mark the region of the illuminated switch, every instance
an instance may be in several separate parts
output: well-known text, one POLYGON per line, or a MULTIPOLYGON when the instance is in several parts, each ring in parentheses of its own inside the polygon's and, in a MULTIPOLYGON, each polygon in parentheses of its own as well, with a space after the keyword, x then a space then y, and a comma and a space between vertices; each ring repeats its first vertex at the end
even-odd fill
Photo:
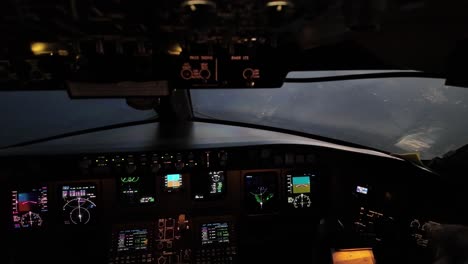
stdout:
POLYGON ((164 239, 164 228, 159 228, 158 233, 158 239, 160 239, 160 240, 164 239))
POLYGON ((165 264, 167 260, 167 258, 163 256, 160 256, 157 261, 158 263, 159 264, 165 264))
POLYGON ((158 242, 157 248, 161 250, 162 248, 163 250, 164 245, 161 241, 159 244, 158 242))
POLYGON ((190 257, 191 251, 187 249, 185 250, 184 251, 183 259, 186 260, 190 260, 190 257))
POLYGON ((171 218, 167 219, 166 220, 166 228, 170 228, 175 226, 175 220, 171 218))
POLYGON ((166 229, 165 235, 165 239, 173 239, 174 237, 174 229, 166 229))

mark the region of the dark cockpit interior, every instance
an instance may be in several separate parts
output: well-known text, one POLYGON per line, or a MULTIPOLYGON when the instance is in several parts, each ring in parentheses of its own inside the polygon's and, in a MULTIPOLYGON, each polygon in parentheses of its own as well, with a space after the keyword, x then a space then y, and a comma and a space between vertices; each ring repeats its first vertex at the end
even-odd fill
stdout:
POLYGON ((0 143, 0 212, 1 263, 155 263, 159 264, 204 263, 467 263, 468 225, 465 182, 468 136, 468 78, 464 58, 468 59, 466 4, 423 0, 330 1, 317 0, 255 1, 202 0, 144 1, 110 0, 8 0, 0 3, 0 143))

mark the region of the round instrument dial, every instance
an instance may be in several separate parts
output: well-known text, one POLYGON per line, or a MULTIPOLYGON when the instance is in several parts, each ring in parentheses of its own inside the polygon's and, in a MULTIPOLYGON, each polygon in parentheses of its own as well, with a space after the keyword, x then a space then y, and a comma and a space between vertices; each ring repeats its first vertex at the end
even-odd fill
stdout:
POLYGON ((296 208, 304 208, 311 207, 312 202, 311 201, 310 197, 304 194, 300 194, 294 198, 293 205, 296 208))
POLYGON ((24 227, 38 227, 42 225, 42 219, 40 215, 31 211, 29 211, 29 212, 22 215, 20 221, 21 226, 24 227))
POLYGON ((89 223, 91 219, 91 214, 90 209, 96 208, 96 204, 88 199, 79 197, 76 198, 69 201, 64 205, 63 210, 69 213, 70 222, 76 225, 84 225, 89 223))

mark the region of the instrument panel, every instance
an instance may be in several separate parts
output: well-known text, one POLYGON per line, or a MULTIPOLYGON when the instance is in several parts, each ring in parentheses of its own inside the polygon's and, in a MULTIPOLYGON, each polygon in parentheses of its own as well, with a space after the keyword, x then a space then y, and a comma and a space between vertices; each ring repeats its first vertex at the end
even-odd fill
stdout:
POLYGON ((80 185, 73 184, 75 185, 65 185, 61 187, 61 199, 62 215, 64 224, 69 225, 83 225, 92 224, 96 222, 96 199, 97 195, 96 190, 96 184, 78 184, 80 185))
POLYGON ((30 229, 39 228, 46 224, 46 219, 48 211, 48 193, 47 186, 41 186, 28 189, 12 190, 11 193, 12 212, 13 228, 18 229, 30 229))
POLYGON ((188 218, 184 213, 177 216, 158 218, 148 222, 127 224, 114 224, 112 228, 111 240, 111 244, 108 263, 142 263, 142 262, 163 264, 168 263, 234 263, 237 255, 235 229, 234 219, 230 216, 217 216, 188 218))
POLYGON ((180 190, 183 188, 182 174, 175 173, 173 174, 165 174, 164 177, 164 190, 167 192, 172 192, 180 190))
POLYGON ((239 201, 238 208, 242 208, 246 215, 267 215, 276 214, 283 210, 292 209, 312 209, 312 204, 318 202, 316 195, 318 174, 312 173, 271 170, 241 171, 209 170, 195 170, 191 173, 157 173, 138 176, 134 174, 96 180, 53 183, 55 182, 44 183, 30 189, 20 188, 11 191, 12 206, 11 215, 13 229, 31 229, 44 228, 47 224, 58 226, 62 225, 79 226, 94 225, 102 223, 100 205, 101 199, 110 200, 116 210, 123 213, 132 208, 144 210, 148 205, 156 209, 175 201, 181 201, 185 204, 204 204, 217 207, 234 198, 239 201), (109 194, 109 188, 101 187, 104 181, 106 185, 112 185, 115 189, 116 197, 100 197, 109 194), (61 215, 61 221, 47 223, 49 213, 61 215), (242 176, 241 183, 236 175, 240 173, 242 176), (238 194, 243 192, 244 196, 235 198, 238 194), (50 213, 49 207, 56 209, 50 213), (50 197, 57 198, 52 201, 50 197))
POLYGON ((190 182, 191 196, 193 200, 198 201, 205 201, 221 199, 225 195, 226 189, 226 171, 202 171, 190 177, 190 182))
POLYGON ((316 179, 316 174, 312 173, 305 173, 291 172, 286 174, 287 194, 287 201, 293 208, 298 209, 310 208, 312 205, 312 201, 313 197, 311 197, 312 189, 317 187, 315 186, 311 186, 316 184, 315 177, 316 179))
POLYGON ((150 204, 154 204, 156 200, 155 193, 155 178, 150 175, 140 174, 135 175, 125 175, 118 177, 117 182, 118 186, 119 198, 121 204, 130 206, 134 206, 150 204))
MULTIPOLYGON (((382 240, 383 236, 375 235, 368 229, 383 230, 379 221, 392 224, 388 219, 398 219, 398 215, 385 208, 377 208, 368 203, 369 197, 393 197, 397 191, 386 195, 386 190, 377 188, 363 177, 358 181, 350 181, 343 193, 329 193, 333 175, 327 163, 321 163, 322 158, 306 159, 300 158, 312 155, 299 150, 295 153, 289 149, 280 154, 272 147, 269 151, 247 150, 243 155, 230 150, 202 151, 170 152, 161 155, 145 154, 112 154, 81 157, 74 157, 56 169, 44 162, 41 170, 52 176, 35 185, 18 184, 10 186, 11 213, 9 227, 12 234, 20 234, 25 238, 32 236, 34 230, 35 234, 45 239, 51 234, 55 234, 55 240, 59 241, 64 234, 71 239, 64 245, 77 246, 98 236, 107 237, 109 251, 106 257, 108 263, 124 263, 128 260, 136 262, 163 263, 201 263, 214 259, 224 263, 237 260, 237 249, 247 251, 256 249, 269 251, 270 243, 279 243, 274 238, 295 239, 304 233, 291 233, 289 227, 299 228, 309 235, 313 235, 320 220, 333 198, 343 195, 342 201, 354 196, 357 203, 349 207, 356 215, 351 225, 354 231, 362 235, 361 241, 382 240), (63 178, 64 168, 68 170, 69 179, 63 178), (245 164, 233 158, 248 160, 245 164), (244 241, 255 241, 251 245, 244 241), (242 243, 236 237, 243 237, 242 243), (368 227, 358 227, 359 223, 368 227), (267 237, 257 241, 257 237, 267 237)), ((345 172, 352 175, 353 169, 345 172)))
POLYGON ((278 177, 277 173, 273 172, 255 172, 244 174, 244 179, 245 207, 248 214, 263 214, 278 212, 279 196, 278 181, 278 177))
POLYGON ((97 212, 97 199, 98 193, 96 184, 92 183, 83 184, 83 183, 74 182, 69 184, 61 185, 55 184, 53 188, 59 192, 55 196, 50 190, 51 184, 44 183, 32 188, 17 188, 11 191, 11 203, 12 207, 11 211, 12 227, 17 230, 43 229, 47 227, 62 225, 92 225, 97 223, 99 216, 97 212), (61 221, 53 221, 49 214, 60 215, 61 221), (57 197, 56 201, 51 201, 50 197, 57 197), (51 213, 50 206, 55 209, 51 213))
POLYGON ((230 237, 229 224, 226 222, 217 222, 213 223, 206 223, 202 224, 201 229, 201 245, 216 245, 220 244, 229 243, 230 241, 230 237))

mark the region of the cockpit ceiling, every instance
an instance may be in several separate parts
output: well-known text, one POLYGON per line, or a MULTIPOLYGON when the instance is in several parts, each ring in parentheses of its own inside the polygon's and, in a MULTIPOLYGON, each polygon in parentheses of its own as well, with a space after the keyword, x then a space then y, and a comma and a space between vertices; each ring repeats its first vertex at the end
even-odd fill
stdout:
POLYGON ((467 3, 444 3, 440 1, 426 0, 335 1, 321 0, 254 1, 244 0, 233 1, 225 0, 131 1, 127 0, 109 1, 24 1, 3 1, 0 5, 0 29, 3 41, 0 45, 0 58, 14 54, 29 53, 31 41, 40 41, 54 43, 58 49, 65 44, 76 50, 92 49, 98 52, 122 52, 132 54, 176 54, 183 50, 208 53, 213 52, 215 45, 221 44, 233 49, 247 49, 259 42, 275 47, 305 50, 331 44, 350 36, 388 64, 425 71, 441 71, 444 60, 457 40, 468 37, 463 27, 467 19, 463 11, 467 9, 467 3))

